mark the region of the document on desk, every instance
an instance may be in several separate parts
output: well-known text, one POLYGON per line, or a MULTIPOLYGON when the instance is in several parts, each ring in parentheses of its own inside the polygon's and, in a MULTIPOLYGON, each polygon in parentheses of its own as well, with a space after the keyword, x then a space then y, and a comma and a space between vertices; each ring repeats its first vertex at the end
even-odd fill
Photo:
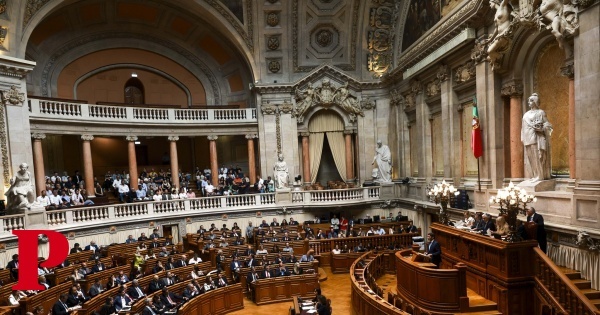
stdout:
POLYGON ((311 310, 309 310, 306 312, 310 314, 317 313, 317 310, 313 309, 311 310))

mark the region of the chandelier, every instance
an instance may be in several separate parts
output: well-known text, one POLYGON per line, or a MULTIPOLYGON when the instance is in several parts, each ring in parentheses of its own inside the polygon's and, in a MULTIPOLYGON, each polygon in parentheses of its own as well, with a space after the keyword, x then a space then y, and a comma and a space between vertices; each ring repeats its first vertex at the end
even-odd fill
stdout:
POLYGON ((500 207, 499 211, 500 215, 506 216, 506 222, 508 223, 509 227, 508 237, 505 239, 509 242, 514 242, 521 241, 522 237, 517 232, 517 218, 518 214, 526 215, 527 203, 536 202, 537 198, 532 195, 530 195, 522 188, 517 188, 511 181, 506 188, 500 189, 495 197, 490 197, 489 204, 498 204, 500 207))
POLYGON ((428 193, 430 200, 436 203, 441 205, 440 216, 439 218, 441 223, 448 226, 450 222, 449 218, 449 214, 447 210, 448 203, 454 200, 455 196, 459 196, 459 193, 455 187, 451 184, 446 183, 444 179, 441 184, 436 184, 431 188, 429 188, 428 193))

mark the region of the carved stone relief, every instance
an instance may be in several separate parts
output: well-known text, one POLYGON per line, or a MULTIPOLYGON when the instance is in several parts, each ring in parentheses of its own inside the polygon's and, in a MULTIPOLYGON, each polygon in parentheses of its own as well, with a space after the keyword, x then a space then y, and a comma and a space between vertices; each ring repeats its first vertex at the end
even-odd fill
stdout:
POLYGON ((267 66, 270 73, 276 73, 280 72, 281 68, 281 59, 267 59, 267 66))
POLYGON ((280 41, 281 35, 273 35, 267 37, 267 46, 268 50, 275 51, 273 50, 278 50, 280 46, 280 41))
POLYGON ((13 85, 12 85, 9 90, 7 90, 1 91, 2 103, 5 105, 14 105, 19 106, 23 105, 23 103, 25 99, 25 93, 21 92, 19 88, 17 86, 13 85))
POLYGON ((280 21, 280 12, 278 11, 271 11, 266 13, 266 24, 271 27, 275 27, 279 25, 280 21))
POLYGON ((0 27, 0 49, 5 50, 7 49, 4 47, 4 43, 6 39, 8 32, 8 28, 6 27, 0 27))
POLYGON ((292 114, 294 109, 292 104, 286 100, 284 100, 284 103, 279 106, 279 108, 282 114, 292 114))
POLYGON ((426 89, 425 87, 427 97, 432 97, 440 94, 441 92, 441 84, 440 80, 436 78, 428 83, 427 82, 426 89))
POLYGON ((520 82, 514 81, 512 81, 505 84, 501 87, 501 94, 504 96, 508 96, 510 97, 515 96, 519 96, 523 95, 523 86, 520 82))
POLYGON ((403 95, 403 100, 401 104, 402 105, 406 108, 411 108, 416 106, 416 97, 423 91, 423 87, 419 80, 414 80, 410 83, 410 87, 409 92, 403 95))
POLYGON ((261 111, 263 115, 274 115, 276 112, 276 107, 275 105, 271 105, 267 103, 261 106, 261 111))
POLYGON ((381 76, 389 70, 392 64, 393 46, 398 15, 400 10, 399 2, 394 5, 394 1, 379 0, 372 2, 376 5, 370 8, 370 28, 367 34, 367 39, 369 52, 367 56, 367 66, 369 71, 374 73, 375 76, 381 76))
POLYGON ((329 54, 334 52, 339 45, 340 35, 339 30, 332 24, 319 24, 311 31, 310 46, 317 54, 329 54))
POLYGON ((363 110, 356 97, 350 94, 347 82, 337 88, 333 86, 328 78, 322 80, 321 85, 315 88, 314 89, 310 82, 304 91, 301 91, 296 88, 295 93, 296 103, 296 107, 294 111, 294 115, 297 119, 297 123, 302 123, 305 115, 312 107, 319 106, 326 108, 336 105, 343 109, 349 116, 352 122, 356 121, 357 116, 364 116, 363 110))
POLYGON ((471 60, 472 61, 468 61, 464 64, 458 67, 454 70, 454 79, 455 83, 462 83, 474 79, 476 75, 475 62, 471 60))

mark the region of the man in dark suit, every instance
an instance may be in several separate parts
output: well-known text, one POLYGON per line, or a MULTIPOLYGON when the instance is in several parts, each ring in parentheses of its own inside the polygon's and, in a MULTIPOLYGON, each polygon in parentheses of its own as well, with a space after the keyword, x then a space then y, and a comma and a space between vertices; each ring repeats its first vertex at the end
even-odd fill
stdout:
POLYGON ((197 288, 193 283, 189 283, 183 291, 183 297, 190 299, 200 294, 199 290, 197 288))
POLYGON ((19 264, 18 259, 19 255, 18 254, 14 254, 12 257, 12 260, 7 264, 6 268, 9 269, 11 278, 15 280, 18 280, 18 268, 19 264))
POLYGON ((138 237, 138 241, 142 242, 143 241, 147 241, 148 239, 148 237, 144 234, 146 233, 141 233, 141 235, 142 236, 138 237))
POLYGON ((224 272, 219 274, 217 274, 217 278, 215 281, 216 285, 218 288, 227 286, 228 285, 228 281, 227 280, 224 272))
POLYGON ((155 228, 149 238, 152 239, 156 239, 160 238, 160 236, 158 232, 159 232, 159 230, 155 228))
POLYGON ((427 240, 429 243, 427 246, 426 255, 431 258, 431 263, 435 264, 438 268, 440 267, 441 259, 441 247, 439 243, 435 240, 435 235, 432 233, 428 233, 427 236, 427 240))
POLYGON ((413 225, 413 224, 412 220, 406 228, 405 227, 405 232, 408 233, 416 233, 417 231, 417 227, 413 225))
POLYGON ((494 223, 491 219, 491 215, 486 213, 487 214, 483 214, 483 219, 484 225, 482 229, 481 230, 484 235, 487 235, 489 230, 490 231, 495 232, 496 230, 495 224, 494 223))
POLYGON ((251 254, 248 259, 247 264, 246 263, 247 267, 249 267, 258 266, 259 264, 258 260, 255 258, 254 254, 251 254))
POLYGON ((137 279, 135 279, 132 281, 132 285, 128 290, 128 294, 132 299, 136 300, 136 301, 145 297, 146 296, 141 287, 140 287, 137 279))
POLYGON ((280 225, 277 221, 276 217, 275 219, 274 217, 270 225, 270 226, 275 227, 280 225))
POLYGON ((547 246, 546 231, 545 231, 543 215, 537 214, 535 208, 531 207, 527 211, 527 222, 531 222, 535 223, 537 227, 536 234, 537 239, 540 249, 546 254, 547 246))
POLYGON ((152 299, 148 298, 146 298, 145 302, 145 306, 143 310, 142 311, 142 315, 156 315, 160 314, 159 310, 158 309, 154 307, 152 299))
POLYGON ((234 282, 239 278, 239 271, 241 267, 242 269, 242 263, 238 261, 238 258, 233 256, 232 261, 230 264, 230 268, 234 282))
POLYGON ((171 309, 178 307, 181 303, 182 301, 187 300, 187 299, 172 292, 169 292, 168 288, 164 287, 163 289, 162 287, 162 293, 160 297, 161 302, 171 309))
POLYGON ((261 275, 261 278, 266 279, 275 277, 276 275, 271 269, 269 265, 267 265, 263 271, 261 275))
POLYGON ((66 302, 67 302, 68 294, 66 293, 62 293, 64 294, 61 294, 58 301, 53 305, 52 310, 52 314, 55 315, 68 315, 71 310, 67 305, 66 302))
POLYGON ((246 279, 246 283, 249 284, 255 281, 260 279, 260 277, 257 272, 256 273, 255 267, 251 267, 251 269, 248 273, 246 279))
POLYGON ((114 299, 114 305, 117 312, 120 312, 121 310, 129 308, 133 302, 133 300, 127 295, 125 291, 125 287, 121 287, 117 295, 114 299))
POLYGON ((99 246, 95 244, 97 243, 95 241, 91 241, 89 245, 85 245, 87 246, 83 249, 86 251, 90 250, 97 251, 99 248, 99 246))
POLYGON ((91 273, 96 273, 101 271, 106 270, 106 266, 99 260, 97 260, 96 259, 95 264, 91 271, 93 272, 91 273))
POLYGON ((151 249, 156 248, 160 248, 161 246, 161 244, 155 239, 149 244, 148 248, 151 249))
POLYGON ((298 221, 296 221, 291 217, 290 216, 289 225, 297 225, 299 224, 298 221))
POLYGON ((287 276, 290 274, 287 269, 283 263, 284 262, 281 262, 278 264, 278 268, 276 273, 278 277, 287 276))
POLYGON ((244 252, 244 256, 249 256, 253 254, 254 254, 254 250, 253 250, 251 245, 248 245, 246 250, 244 252))
POLYGON ((70 254, 72 254, 77 253, 82 251, 82 250, 79 243, 75 243, 73 248, 70 249, 70 254))
POLYGON ((100 278, 97 278, 94 283, 90 288, 90 289, 88 293, 91 297, 94 297, 104 291, 104 289, 100 281, 100 278))
POLYGON ((160 280, 158 275, 154 275, 152 280, 150 282, 148 288, 148 292, 151 293, 162 290, 163 286, 164 288, 164 283, 161 281, 160 280))

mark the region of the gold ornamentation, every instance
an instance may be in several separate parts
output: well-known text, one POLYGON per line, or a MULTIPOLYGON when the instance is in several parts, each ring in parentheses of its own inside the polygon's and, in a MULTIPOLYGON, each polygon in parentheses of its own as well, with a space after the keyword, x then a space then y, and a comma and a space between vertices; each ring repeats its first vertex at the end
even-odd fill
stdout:
POLYGON ((21 106, 23 103, 25 99, 25 93, 20 92, 20 90, 16 85, 12 85, 9 90, 6 90, 2 91, 2 103, 5 105, 10 105, 21 106))
POLYGON ((0 15, 5 13, 6 11, 7 1, 5 0, 0 0, 0 15))
POLYGON ((399 5, 395 5, 393 1, 373 1, 377 6, 370 8, 370 25, 371 29, 368 32, 368 48, 369 52, 367 56, 367 67, 370 72, 374 72, 374 76, 380 77, 390 69, 392 65, 393 46, 397 21, 399 13, 399 5))
POLYGON ((0 49, 6 49, 4 46, 4 42, 5 42, 8 32, 8 28, 6 27, 0 27, 0 49))

